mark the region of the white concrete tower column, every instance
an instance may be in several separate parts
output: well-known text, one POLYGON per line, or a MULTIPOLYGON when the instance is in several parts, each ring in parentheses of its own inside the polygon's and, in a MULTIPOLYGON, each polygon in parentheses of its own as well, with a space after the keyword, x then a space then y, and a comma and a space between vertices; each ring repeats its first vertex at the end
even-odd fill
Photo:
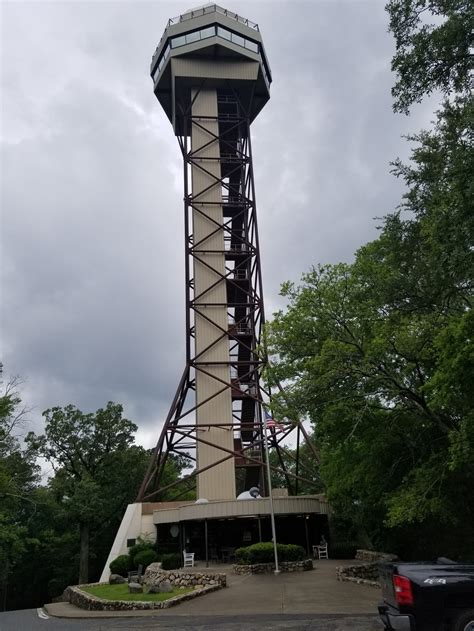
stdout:
MULTIPOLYGON (((194 156, 191 175, 193 203, 193 226, 195 301, 195 352, 198 363, 209 362, 208 366, 202 366, 207 373, 196 370, 197 412, 197 433, 215 446, 197 442, 197 468, 202 469, 223 458, 225 454, 218 446, 233 450, 232 412, 231 389, 223 389, 223 382, 230 381, 229 366, 223 362, 229 362, 229 340, 221 333, 228 325, 225 271, 224 238, 223 230, 216 230, 216 224, 223 225, 222 195, 221 184, 217 181, 220 177, 220 151, 218 137, 218 112, 217 93, 215 89, 193 89, 192 94, 192 114, 191 149, 194 156), (206 428, 199 429, 200 423, 206 423, 206 428)), ((231 458, 199 474, 197 485, 198 497, 210 500, 235 498, 235 461, 231 458)))

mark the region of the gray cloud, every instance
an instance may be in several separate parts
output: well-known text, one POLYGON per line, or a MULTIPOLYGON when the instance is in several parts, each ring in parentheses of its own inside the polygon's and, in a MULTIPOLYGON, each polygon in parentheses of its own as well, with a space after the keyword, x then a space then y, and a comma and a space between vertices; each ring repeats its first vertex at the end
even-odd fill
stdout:
MULTIPOLYGON (((176 2, 17 3, 3 4, 2 47, 2 347, 6 373, 21 373, 27 380, 23 397, 33 409, 34 427, 41 427, 40 410, 71 402, 88 411, 111 399, 124 403, 126 414, 140 425, 139 438, 148 445, 155 440, 182 371, 184 359, 184 292, 181 159, 175 137, 153 94, 148 72, 149 61, 168 19, 187 8, 176 2)), ((282 280, 296 279, 313 264, 351 259, 356 248, 377 235, 373 218, 393 210, 401 198, 401 185, 388 174, 388 161, 409 151, 399 136, 429 123, 428 107, 419 107, 411 118, 392 115, 390 60, 394 50, 382 2, 234 2, 230 8, 260 24, 273 73, 272 98, 254 124, 253 141, 267 316, 281 304, 277 291, 282 280)))

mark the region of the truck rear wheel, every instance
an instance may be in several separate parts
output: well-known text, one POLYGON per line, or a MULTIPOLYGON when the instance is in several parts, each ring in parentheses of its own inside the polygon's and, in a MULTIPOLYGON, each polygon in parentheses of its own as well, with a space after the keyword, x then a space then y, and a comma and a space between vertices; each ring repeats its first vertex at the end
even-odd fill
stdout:
POLYGON ((459 614, 454 620, 452 628, 452 631, 474 631, 474 609, 469 609, 471 610, 466 610, 459 614))

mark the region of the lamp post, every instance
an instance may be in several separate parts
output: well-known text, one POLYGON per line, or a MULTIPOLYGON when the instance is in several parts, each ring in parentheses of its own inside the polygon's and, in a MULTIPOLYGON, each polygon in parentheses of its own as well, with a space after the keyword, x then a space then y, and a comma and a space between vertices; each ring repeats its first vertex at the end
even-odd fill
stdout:
POLYGON ((278 562, 278 557, 276 536, 275 519, 273 501, 272 493, 271 476, 271 472, 269 460, 269 454, 267 434, 267 418, 265 413, 264 415, 264 443, 266 459, 268 485, 270 505, 270 510, 271 524, 273 544, 274 549, 275 569, 274 573, 279 574, 280 572, 278 562))

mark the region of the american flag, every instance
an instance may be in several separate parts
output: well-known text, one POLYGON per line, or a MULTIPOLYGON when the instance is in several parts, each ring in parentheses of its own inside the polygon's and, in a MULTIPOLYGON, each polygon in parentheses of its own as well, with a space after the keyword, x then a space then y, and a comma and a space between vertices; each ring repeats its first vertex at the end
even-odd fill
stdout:
POLYGON ((280 431, 283 429, 281 425, 276 422, 271 414, 265 409, 264 408, 265 421, 265 425, 267 429, 275 428, 276 430, 280 431))

